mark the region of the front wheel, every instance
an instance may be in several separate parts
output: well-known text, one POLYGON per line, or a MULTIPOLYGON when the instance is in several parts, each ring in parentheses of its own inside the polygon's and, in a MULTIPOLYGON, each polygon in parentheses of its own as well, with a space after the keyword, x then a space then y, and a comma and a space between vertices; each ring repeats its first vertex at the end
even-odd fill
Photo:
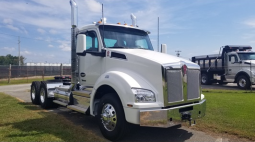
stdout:
POLYGON ((237 84, 240 89, 249 89, 251 84, 250 80, 246 77, 246 76, 242 75, 238 77, 237 80, 237 84))
POLYGON ((127 133, 129 130, 129 123, 126 121, 124 112, 123 107, 119 99, 116 94, 108 94, 104 95, 100 101, 100 102, 97 114, 97 121, 98 121, 101 132, 105 138, 110 139, 108 140, 114 141, 118 140, 124 137, 127 133))

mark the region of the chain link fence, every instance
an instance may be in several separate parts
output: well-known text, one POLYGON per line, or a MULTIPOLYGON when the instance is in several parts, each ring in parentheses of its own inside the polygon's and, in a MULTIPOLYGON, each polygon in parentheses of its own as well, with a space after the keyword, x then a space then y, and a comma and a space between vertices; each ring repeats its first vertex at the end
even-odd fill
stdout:
POLYGON ((4 79, 15 78, 24 78, 36 76, 43 76, 41 77, 48 76, 62 76, 60 75, 66 76, 71 75, 71 66, 34 66, 18 66, 0 65, 0 80, 4 79))

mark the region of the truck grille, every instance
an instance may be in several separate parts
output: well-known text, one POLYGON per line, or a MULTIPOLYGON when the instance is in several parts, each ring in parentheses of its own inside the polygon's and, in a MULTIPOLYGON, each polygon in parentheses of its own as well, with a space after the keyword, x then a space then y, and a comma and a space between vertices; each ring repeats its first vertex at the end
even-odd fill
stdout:
POLYGON ((187 98, 188 100, 195 99, 200 97, 200 79, 199 81, 200 75, 200 71, 198 70, 188 70, 187 74, 188 78, 187 83, 188 84, 187 87, 187 98))
POLYGON ((166 88, 164 89, 165 101, 165 105, 177 104, 185 102, 191 102, 195 100, 200 98, 200 79, 199 81, 200 75, 200 70, 196 69, 196 70, 191 69, 187 69, 184 73, 182 69, 166 69, 165 75, 164 79, 166 84, 165 85, 166 88))
POLYGON ((175 102, 183 100, 183 83, 181 77, 182 79, 181 75, 182 76, 181 70, 168 70, 167 73, 167 87, 168 93, 167 91, 168 97, 168 102, 175 102))

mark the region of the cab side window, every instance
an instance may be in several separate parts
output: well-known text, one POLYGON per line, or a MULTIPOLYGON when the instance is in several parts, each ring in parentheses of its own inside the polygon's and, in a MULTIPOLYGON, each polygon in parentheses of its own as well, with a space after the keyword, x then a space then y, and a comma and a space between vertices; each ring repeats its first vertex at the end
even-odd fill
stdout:
POLYGON ((95 31, 89 31, 85 33, 86 35, 86 50, 89 51, 99 51, 98 48, 99 50, 98 45, 98 39, 95 31))
POLYGON ((235 55, 230 55, 229 58, 229 62, 232 60, 230 59, 234 57, 235 58, 235 62, 238 62, 237 56, 235 55))

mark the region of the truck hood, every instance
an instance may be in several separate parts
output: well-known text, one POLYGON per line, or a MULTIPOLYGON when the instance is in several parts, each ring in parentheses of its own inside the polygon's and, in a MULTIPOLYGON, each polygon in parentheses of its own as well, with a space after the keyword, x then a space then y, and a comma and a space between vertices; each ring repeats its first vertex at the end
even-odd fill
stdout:
POLYGON ((155 62, 160 64, 164 66, 171 65, 177 65, 177 66, 181 63, 183 63, 187 65, 188 67, 193 68, 199 69, 200 67, 200 66, 188 60, 174 56, 167 54, 154 51, 142 49, 113 49, 110 51, 115 51, 115 52, 124 54, 128 57, 127 58, 131 56, 135 56, 137 58, 141 58, 155 62))
POLYGON ((244 60, 242 61, 246 64, 250 64, 250 62, 253 66, 255 64, 255 60, 244 60))

